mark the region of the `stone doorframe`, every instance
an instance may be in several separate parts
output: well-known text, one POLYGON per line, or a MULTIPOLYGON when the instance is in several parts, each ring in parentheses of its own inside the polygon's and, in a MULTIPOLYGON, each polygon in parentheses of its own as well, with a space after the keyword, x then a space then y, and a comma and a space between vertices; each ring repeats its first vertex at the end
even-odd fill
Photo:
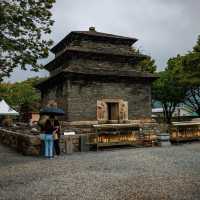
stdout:
POLYGON ((112 99, 107 98, 105 99, 97 100, 97 121, 100 123, 125 123, 123 122, 128 121, 128 102, 123 100, 124 99, 116 99, 112 98, 112 99), (119 105, 119 120, 109 120, 108 117, 108 103, 118 103, 119 105))

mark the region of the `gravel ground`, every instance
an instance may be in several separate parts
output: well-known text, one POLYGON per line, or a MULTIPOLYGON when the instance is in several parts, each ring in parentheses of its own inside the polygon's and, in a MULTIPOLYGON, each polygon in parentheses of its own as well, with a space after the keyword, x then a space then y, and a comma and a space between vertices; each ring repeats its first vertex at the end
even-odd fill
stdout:
POLYGON ((172 199, 179 200, 200 200, 200 143, 194 143, 162 148, 147 148, 125 149, 110 151, 79 153, 67 156, 61 156, 52 160, 47 160, 43 158, 29 157, 22 156, 5 147, 0 146, 0 200, 11 199, 38 200, 42 199, 63 200, 61 199, 70 200, 133 200, 137 199, 154 200, 168 200, 172 199))

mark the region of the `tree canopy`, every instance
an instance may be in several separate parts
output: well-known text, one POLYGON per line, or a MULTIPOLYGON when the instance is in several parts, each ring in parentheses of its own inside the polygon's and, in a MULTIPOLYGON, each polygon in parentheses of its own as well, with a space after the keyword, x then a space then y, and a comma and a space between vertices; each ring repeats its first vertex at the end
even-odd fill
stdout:
MULTIPOLYGON (((143 60, 138 63, 140 64, 138 64, 142 72, 144 72, 155 73, 157 69, 157 67, 155 63, 155 60, 150 57, 152 56, 145 56, 146 58, 143 60)), ((144 56, 144 54, 142 54, 140 50, 136 48, 133 47, 132 49, 134 53, 138 53, 136 54, 144 56)))
POLYGON ((0 81, 2 81, 3 77, 10 75, 14 68, 19 67, 24 70, 26 70, 27 66, 30 65, 32 70, 37 71, 41 69, 42 65, 38 63, 38 59, 44 58, 48 56, 49 47, 52 43, 52 41, 48 39, 44 39, 44 35, 50 33, 52 29, 50 29, 53 24, 53 20, 51 20, 51 9, 55 1, 56 0, 2 0, 0 3, 0 11, 1 15, 0 20, 0 66, 0 81))
POLYGON ((184 56, 183 57, 182 66, 183 68, 182 73, 182 77, 181 84, 185 86, 187 88, 187 92, 185 98, 185 104, 188 106, 200 116, 200 36, 199 36, 196 44, 193 48, 193 50, 184 56))
POLYGON ((195 112, 200 116, 200 36, 199 36, 196 44, 193 48, 193 50, 184 55, 177 55, 176 57, 168 59, 167 67, 164 71, 159 73, 160 77, 153 85, 153 95, 155 99, 161 102, 164 110, 164 117, 166 122, 170 123, 172 115, 174 111, 176 106, 181 102, 187 105, 191 110, 195 112))
POLYGON ((157 68, 156 63, 155 65, 155 60, 153 60, 149 55, 147 58, 140 62, 141 70, 144 72, 155 73, 157 68))
POLYGON ((165 70, 165 71, 159 73, 159 76, 160 78, 154 82, 153 87, 153 97, 154 99, 159 101, 162 105, 164 114, 164 121, 170 124, 171 122, 172 116, 174 112, 177 105, 184 101, 185 93, 185 89, 180 85, 179 85, 178 81, 175 77, 174 69, 176 66, 176 58, 172 59, 171 58, 168 62, 168 66, 165 70))
POLYGON ((35 77, 36 78, 32 78, 28 79, 25 81, 14 83, 1 83, 0 86, 0 98, 5 100, 10 105, 20 111, 21 107, 25 105, 29 105, 29 108, 34 111, 37 111, 35 110, 39 105, 41 97, 40 96, 40 92, 36 90, 34 86, 40 81, 44 79, 45 78, 41 78, 35 77))

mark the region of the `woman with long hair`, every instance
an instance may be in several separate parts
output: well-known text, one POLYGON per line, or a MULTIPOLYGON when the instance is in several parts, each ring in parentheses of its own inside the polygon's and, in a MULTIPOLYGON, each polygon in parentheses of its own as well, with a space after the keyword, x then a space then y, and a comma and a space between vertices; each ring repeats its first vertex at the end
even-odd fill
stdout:
POLYGON ((48 119, 45 124, 44 130, 45 134, 44 138, 45 148, 45 157, 52 159, 53 157, 53 127, 52 122, 48 119))

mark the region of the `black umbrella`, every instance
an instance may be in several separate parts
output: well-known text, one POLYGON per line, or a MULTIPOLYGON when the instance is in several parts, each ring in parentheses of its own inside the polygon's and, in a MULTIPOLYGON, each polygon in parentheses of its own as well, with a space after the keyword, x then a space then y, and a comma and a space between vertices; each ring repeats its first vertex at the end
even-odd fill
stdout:
POLYGON ((65 113, 63 109, 51 107, 47 107, 45 108, 44 108, 40 110, 40 114, 45 115, 49 115, 60 116, 65 115, 65 113))

